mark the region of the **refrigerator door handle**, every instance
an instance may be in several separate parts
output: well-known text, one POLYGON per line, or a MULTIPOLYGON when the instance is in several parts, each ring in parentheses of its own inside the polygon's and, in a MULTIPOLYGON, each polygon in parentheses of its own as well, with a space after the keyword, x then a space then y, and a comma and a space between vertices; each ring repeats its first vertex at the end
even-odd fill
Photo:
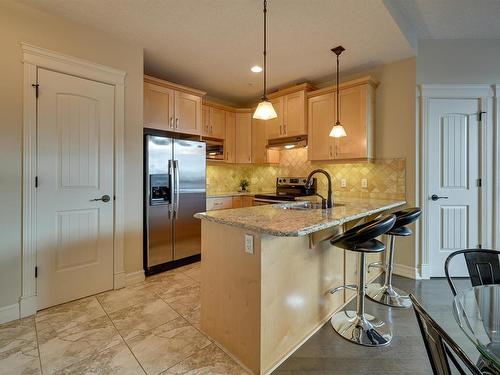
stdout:
POLYGON ((178 160, 174 160, 175 181, 175 196, 176 194, 175 200, 174 219, 176 219, 178 215, 179 206, 180 190, 180 181, 179 168, 179 164, 178 160))
POLYGON ((174 199, 174 179, 172 171, 173 165, 172 160, 168 160, 168 174, 170 181, 170 201, 168 207, 168 219, 172 218, 173 205, 174 199))

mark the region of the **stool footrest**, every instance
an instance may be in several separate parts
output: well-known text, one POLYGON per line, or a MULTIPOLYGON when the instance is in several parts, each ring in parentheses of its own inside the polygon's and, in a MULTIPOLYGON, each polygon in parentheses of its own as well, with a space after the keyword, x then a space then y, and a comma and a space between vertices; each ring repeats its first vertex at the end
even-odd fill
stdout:
POLYGON ((368 270, 370 270, 372 268, 376 268, 385 269, 385 266, 384 266, 382 261, 376 261, 378 262, 373 262, 368 265, 368 270))
POLYGON ((329 293, 332 294, 333 294, 339 291, 347 289, 347 290, 351 290, 356 291, 357 289, 357 285, 351 284, 347 285, 344 285, 336 287, 332 289, 330 289, 329 293))

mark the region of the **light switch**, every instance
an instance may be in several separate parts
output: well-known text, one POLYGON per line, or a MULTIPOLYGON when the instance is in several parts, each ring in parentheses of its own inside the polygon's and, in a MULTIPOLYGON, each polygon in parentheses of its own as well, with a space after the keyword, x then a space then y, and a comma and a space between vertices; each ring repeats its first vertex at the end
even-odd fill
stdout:
POLYGON ((367 188, 368 186, 368 182, 366 178, 363 178, 361 181, 361 187, 363 188, 367 188))
POLYGON ((253 241, 253 235, 249 234, 245 234, 245 252, 251 254, 255 253, 254 252, 253 241))
POLYGON ((345 178, 341 179, 341 186, 342 188, 346 188, 347 184, 347 183, 345 178))

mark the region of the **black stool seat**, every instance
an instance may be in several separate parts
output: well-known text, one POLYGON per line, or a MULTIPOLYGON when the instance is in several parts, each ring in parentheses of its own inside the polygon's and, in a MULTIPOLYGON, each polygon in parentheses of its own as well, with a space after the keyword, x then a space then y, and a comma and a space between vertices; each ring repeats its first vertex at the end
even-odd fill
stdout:
POLYGON ((412 234, 412 231, 408 228, 405 227, 405 226, 414 222, 418 219, 421 214, 421 209, 418 207, 412 207, 414 208, 409 208, 395 212, 394 214, 396 217, 396 221, 394 225, 390 231, 388 231, 387 235, 402 236, 408 236, 412 234))
POLYGON ((359 252, 375 253, 385 251, 385 245, 375 238, 389 231, 393 226, 396 220, 396 215, 388 215, 383 217, 354 227, 337 236, 333 237, 329 242, 333 245, 348 250, 359 252))
POLYGON ((393 227, 387 233, 389 240, 389 248, 386 254, 385 264, 382 266, 382 262, 375 262, 369 265, 369 267, 380 267, 385 270, 384 284, 374 283, 368 285, 367 296, 374 301, 381 304, 394 307, 409 308, 411 305, 411 300, 406 292, 397 288, 392 285, 392 279, 394 264, 394 260, 395 238, 410 236, 413 232, 406 226, 417 220, 421 214, 421 209, 416 207, 401 210, 394 213, 396 220, 393 227))

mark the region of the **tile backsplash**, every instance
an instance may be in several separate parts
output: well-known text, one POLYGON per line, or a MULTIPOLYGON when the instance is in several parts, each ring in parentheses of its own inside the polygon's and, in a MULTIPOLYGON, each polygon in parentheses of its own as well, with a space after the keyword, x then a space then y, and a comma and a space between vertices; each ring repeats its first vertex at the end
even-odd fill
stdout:
MULTIPOLYGON (((280 165, 258 165, 240 164, 234 165, 210 163, 207 167, 207 194, 230 192, 239 190, 239 181, 244 178, 250 182, 249 191, 254 192, 270 192, 275 191, 276 177, 281 176, 292 177, 307 176, 313 169, 320 168, 327 170, 333 176, 333 188, 335 197, 347 197, 405 199, 405 159, 389 159, 377 160, 371 163, 348 163, 344 164, 323 162, 311 162, 307 160, 307 149, 302 148, 298 149, 281 151, 280 165), (367 179, 367 188, 362 187, 362 179, 367 179), (346 180, 346 187, 341 187, 342 178, 346 180)), ((319 192, 325 194, 327 185, 325 176, 317 175, 319 192)))

